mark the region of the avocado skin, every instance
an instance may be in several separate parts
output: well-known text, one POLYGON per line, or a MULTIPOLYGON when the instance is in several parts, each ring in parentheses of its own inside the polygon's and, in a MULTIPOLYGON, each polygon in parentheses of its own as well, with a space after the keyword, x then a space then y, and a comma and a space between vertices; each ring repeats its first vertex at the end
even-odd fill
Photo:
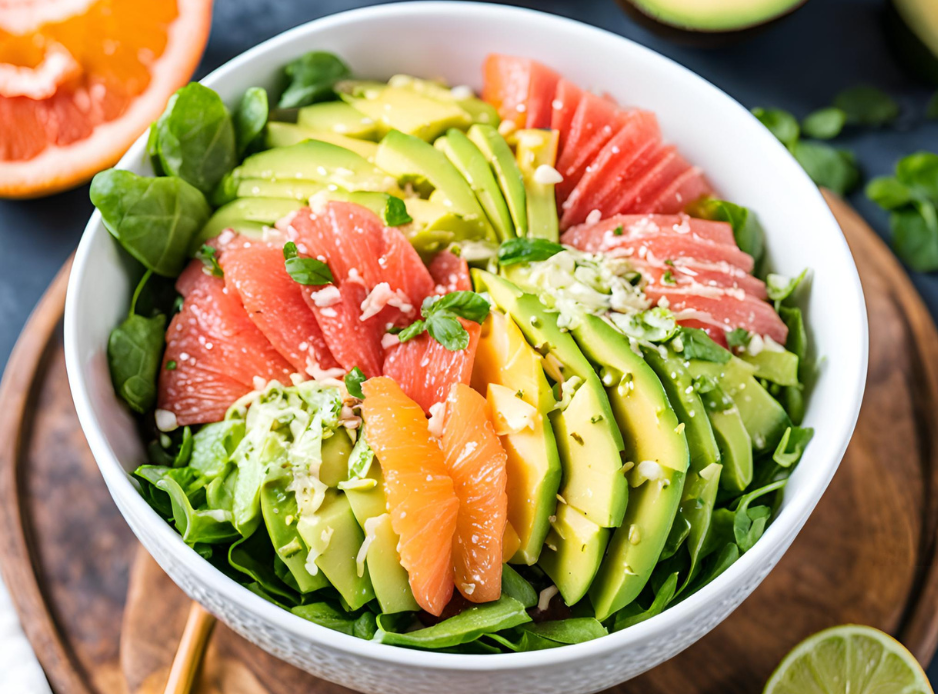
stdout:
POLYGON ((559 495, 589 517, 591 521, 603 527, 617 527, 621 522, 628 504, 628 484, 621 472, 622 462, 619 452, 625 447, 622 435, 615 423, 613 412, 599 377, 570 334, 561 331, 556 324, 556 315, 548 312, 535 295, 524 292, 507 280, 480 270, 472 270, 475 286, 486 288, 496 305, 512 317, 529 343, 542 353, 552 354, 560 363, 564 380, 576 376, 583 380, 566 411, 555 410, 550 415, 565 474, 559 495), (587 440, 594 442, 599 451, 585 444, 587 440))
POLYGON ((615 530, 607 555, 590 590, 590 598, 599 619, 603 619, 635 599, 646 584, 663 550, 679 507, 690 457, 688 443, 659 378, 644 360, 632 351, 626 338, 601 318, 587 314, 573 331, 575 339, 589 360, 600 369, 618 428, 623 431, 625 442, 624 459, 635 464, 648 459, 660 463, 664 477, 658 481, 646 481, 636 488, 631 488, 628 507, 620 527, 615 530))

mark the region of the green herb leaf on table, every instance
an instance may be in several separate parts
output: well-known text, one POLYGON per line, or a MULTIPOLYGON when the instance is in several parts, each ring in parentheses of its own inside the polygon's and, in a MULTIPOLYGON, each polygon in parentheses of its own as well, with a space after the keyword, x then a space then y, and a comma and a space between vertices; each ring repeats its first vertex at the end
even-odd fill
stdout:
POLYGON ((699 200, 689 206, 687 212, 692 216, 717 221, 724 221, 731 224, 736 242, 740 249, 752 256, 757 266, 763 257, 764 251, 764 231, 755 214, 749 209, 724 200, 708 197, 699 200))
POLYGON ((683 348, 680 352, 685 359, 696 359, 718 363, 726 363, 731 357, 731 353, 712 340, 703 330, 696 328, 680 327, 672 341, 673 346, 678 338, 683 348))
POLYGON ((216 92, 198 83, 190 83, 179 90, 171 97, 166 109, 157 122, 157 147, 162 167, 167 174, 181 178, 200 190, 206 196, 210 194, 224 175, 237 164, 237 155, 234 125, 226 107, 216 92))
POLYGON ((935 205, 929 202, 916 202, 912 206, 894 211, 889 218, 893 236, 893 245, 896 252, 914 271, 929 272, 938 269, 938 216, 935 205))
POLYGON ((845 195, 854 189, 860 182, 861 176, 853 155, 849 151, 836 149, 828 145, 816 142, 797 141, 791 146, 790 150, 795 158, 817 185, 826 187, 840 195, 845 195))
POLYGON ((224 273, 219 263, 217 256, 217 252, 215 248, 204 243, 196 254, 196 258, 202 261, 205 268, 209 274, 215 277, 224 277, 224 273))
POLYGON ((265 129, 269 115, 269 108, 267 92, 263 88, 253 87, 245 91, 239 104, 233 115, 233 121, 236 144, 236 150, 239 156, 244 154, 265 129))
POLYGON ((846 122, 847 115, 842 109, 835 107, 826 107, 813 112, 802 121, 801 128, 805 135, 812 138, 824 140, 833 139, 840 134, 846 122))
POLYGON ((912 190, 917 199, 929 201, 938 204, 938 154, 922 151, 903 157, 898 163, 896 169, 896 178, 912 190))
POLYGON ((344 376, 344 381, 349 394, 359 399, 364 399, 364 394, 362 390, 361 385, 367 378, 360 368, 356 366, 344 376))
POLYGON ((439 649, 452 647, 471 642, 483 635, 498 632, 531 621, 522 603, 515 599, 503 594, 497 601, 472 606, 460 613, 429 627, 405 633, 397 633, 385 630, 384 614, 378 617, 378 631, 373 639, 378 642, 393 645, 426 649, 439 649))
POLYGON ((902 207, 912 202, 914 198, 914 193, 910 188, 893 176, 881 176, 870 181, 865 191, 868 198, 885 210, 891 210, 902 207))
POLYGON ((333 88, 336 82, 351 77, 351 71, 345 63, 332 53, 321 51, 311 51, 290 62, 284 69, 289 84, 281 96, 278 104, 280 108, 297 108, 333 98, 334 94, 333 88))
POLYGON ((294 281, 305 286, 319 286, 334 283, 334 278, 330 269, 326 263, 315 258, 299 257, 295 243, 291 241, 286 243, 283 248, 286 270, 294 281))
POLYGON ((758 107, 752 109, 753 115, 780 141, 788 147, 798 141, 800 134, 800 127, 796 118, 788 112, 780 109, 767 109, 758 107))
POLYGON ((498 250, 497 258, 500 265, 505 266, 521 263, 543 261, 564 250, 563 245, 541 238, 512 238, 501 244, 498 250))
POLYGON ((109 169, 97 174, 91 182, 90 199, 100 213, 105 227, 131 255, 156 274, 168 277, 176 277, 181 273, 188 259, 188 250, 191 240, 201 229, 212 212, 202 193, 184 180, 173 177, 143 177, 125 170, 109 169))
POLYGON ((885 125, 895 120, 899 114, 899 106, 889 95, 877 88, 865 85, 859 85, 840 92, 834 99, 834 106, 840 109, 844 112, 848 124, 875 126, 885 125))

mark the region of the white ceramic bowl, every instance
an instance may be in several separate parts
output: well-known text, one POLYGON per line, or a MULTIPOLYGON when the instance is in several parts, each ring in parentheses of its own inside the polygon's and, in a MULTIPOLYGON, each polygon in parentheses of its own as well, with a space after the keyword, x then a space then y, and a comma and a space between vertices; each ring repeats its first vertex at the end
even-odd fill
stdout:
MULTIPOLYGON (((69 379, 80 422, 112 496, 137 537, 179 586, 240 634, 275 655, 318 676, 364 691, 386 694, 476 694, 481 691, 541 694, 593 692, 620 683, 674 656, 711 630, 751 593, 782 556, 826 489, 845 451, 859 411, 867 365, 867 322, 861 287, 847 244, 814 185, 777 141, 738 103, 685 68, 626 39, 570 20, 526 10, 484 4, 420 2, 367 8, 322 19, 296 28, 259 45, 215 71, 203 81, 231 104, 250 85, 273 86, 285 63, 309 49, 332 50, 350 62, 355 74, 383 78, 401 72, 479 87, 483 57, 493 51, 529 56, 543 61, 580 85, 609 92, 621 102, 655 110, 664 133, 691 162, 701 165, 724 197, 756 209, 764 225, 773 269, 788 276, 813 267, 810 295, 804 307, 813 349, 824 358, 807 406, 806 423, 818 432, 788 485, 780 514, 757 545, 708 587, 649 621, 595 641, 548 651, 487 656, 427 653, 366 642, 317 626, 278 608, 240 587, 201 558, 145 503, 127 474, 145 458, 130 416, 112 391, 105 356, 108 333, 125 314, 132 289, 124 257, 95 214, 89 221, 72 269, 65 318, 66 353, 69 379)), ((151 173, 142 136, 118 165, 140 173, 151 173)))

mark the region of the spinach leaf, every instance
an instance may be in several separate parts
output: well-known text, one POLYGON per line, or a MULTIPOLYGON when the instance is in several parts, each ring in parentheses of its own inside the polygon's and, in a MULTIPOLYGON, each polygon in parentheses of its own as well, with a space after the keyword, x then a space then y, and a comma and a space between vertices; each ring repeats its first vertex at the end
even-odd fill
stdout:
POLYGON ((350 395, 359 399, 364 399, 364 394, 360 385, 367 379, 366 377, 359 367, 355 366, 352 370, 348 372, 344 378, 345 385, 350 395))
POLYGON ((190 460, 193 449, 193 437, 189 425, 183 428, 182 440, 172 462, 172 466, 176 468, 184 467, 188 465, 190 460))
POLYGON ((782 467, 787 468, 792 466, 799 462, 807 445, 813 437, 814 432, 813 428, 805 428, 794 426, 786 429, 772 457, 775 463, 782 467))
POLYGON ((296 606, 291 609, 292 613, 306 620, 336 631, 349 635, 354 635, 356 619, 344 611, 326 602, 317 602, 309 604, 296 606))
POLYGON ((248 590, 253 593, 284 610, 291 611, 295 605, 281 601, 277 596, 270 593, 262 586, 257 582, 252 582, 245 585, 248 590))
POLYGON ((330 269, 326 263, 315 258, 300 257, 295 243, 291 241, 284 244, 283 251, 286 270, 293 280, 299 284, 306 286, 319 286, 334 283, 334 278, 330 269))
POLYGON ((378 618, 379 629, 374 638, 378 642, 393 645, 426 649, 438 649, 451 647, 474 641, 484 634, 489 634, 520 625, 531 620, 520 601, 503 594, 497 601, 471 606, 462 612, 435 625, 406 633, 396 633, 385 630, 383 615, 378 618))
POLYGON ((263 132, 268 121, 269 109, 267 92, 263 88, 253 87, 245 91, 239 104, 233 115, 233 125, 235 134, 236 150, 239 156, 244 155, 263 132))
POLYGON ((696 359, 718 363, 726 363, 731 358, 731 353, 716 343, 702 329, 683 327, 678 328, 677 333, 671 342, 673 347, 682 347, 679 351, 685 359, 696 359), (679 344, 674 344, 679 340, 679 344))
POLYGON ((854 156, 846 150, 839 150, 823 143, 799 141, 793 144, 789 150, 809 176, 817 185, 826 187, 840 195, 844 195, 850 192, 860 183, 861 177, 854 156))
POLYGON ((806 354, 807 342, 807 338, 801 310, 795 307, 779 306, 778 311, 779 315, 785 323, 789 330, 787 339, 785 344, 785 348, 796 355, 799 359, 799 370, 801 370, 806 354))
POLYGON ((564 250, 563 245, 540 238, 526 238, 522 237, 510 239, 501 244, 498 250, 497 258, 500 265, 505 266, 526 262, 532 262, 543 261, 564 250))
POLYGON ((701 573, 685 594, 685 598, 697 592, 714 580, 733 564, 737 561, 740 555, 740 548, 734 543, 727 543, 714 556, 710 557, 701 573))
POLYGON ((792 114, 780 109, 766 109, 758 107, 752 109, 753 115, 780 141, 787 146, 793 145, 798 139, 800 135, 800 128, 797 120, 792 114))
MULTIPOLYGON (((512 652, 530 652, 561 647, 563 644, 543 638, 520 627, 502 631, 502 632, 484 635, 483 639, 491 640, 512 652)), ((485 642, 481 640, 472 643, 480 644, 485 642)))
POLYGON ((184 541, 191 545, 196 543, 217 544, 235 539, 239 536, 232 524, 232 516, 230 512, 217 509, 195 508, 181 485, 171 476, 165 475, 155 483, 156 488, 167 493, 170 499, 174 524, 184 541))
POLYGON ((688 537, 690 533, 691 527, 690 523, 682 514, 678 513, 673 522, 658 562, 662 562, 672 557, 676 554, 688 537))
POLYGON ((522 629, 542 638, 562 644, 574 644, 589 641, 606 635, 607 631, 597 619, 590 617, 580 617, 523 625, 522 629))
POLYGON ((240 539, 230 546, 228 552, 228 561, 232 568, 249 577, 263 588, 267 593, 277 596, 281 602, 293 605, 299 604, 299 596, 292 590, 279 578, 274 569, 274 562, 275 554, 269 537, 263 529, 259 529, 249 537, 240 539))
POLYGON ((165 172, 159 159, 158 136, 158 131, 156 121, 150 125, 148 132, 147 152, 153 171, 156 176, 164 176, 165 172))
POLYGON ((220 476, 225 470, 234 451, 245 435, 245 424, 243 420, 227 420, 219 422, 207 424, 201 427, 193 437, 193 445, 189 466, 205 479, 210 481, 220 476))
POLYGON ((220 181, 237 163, 237 155, 234 125, 226 107, 219 96, 213 90, 198 83, 190 83, 177 91, 170 99, 166 109, 157 122, 157 146, 162 167, 167 174, 181 178, 208 196, 220 181))
POLYGON ((92 181, 90 192, 91 201, 101 214, 104 225, 125 249, 148 269, 166 277, 177 277, 188 259, 187 253, 191 240, 209 218, 211 211, 201 192, 183 180, 173 177, 142 177, 128 171, 109 169, 97 174, 92 181))
POLYGON ((689 205, 687 213, 695 217, 717 221, 724 221, 731 224, 736 242, 740 249, 752 256, 757 266, 763 258, 765 246, 764 241, 764 231, 754 212, 747 208, 722 200, 711 197, 706 197, 689 205))
POLYGON ((353 624, 352 635, 365 640, 372 640, 376 634, 378 629, 377 622, 377 618, 375 614, 366 610, 357 618, 353 624))
POLYGON ((809 137, 824 140, 835 138, 840 134, 846 122, 847 115, 842 109, 835 107, 826 107, 809 114, 802 122, 802 131, 809 137))
POLYGON ((690 560, 684 582, 678 592, 683 592, 696 575, 699 561, 703 555, 704 547, 712 520, 713 511, 716 500, 722 468, 720 464, 714 463, 699 471, 689 470, 682 495, 679 513, 689 522, 690 530, 685 546, 690 560))
POLYGON ((351 71, 345 63, 332 53, 321 51, 312 51, 301 56, 288 64, 284 69, 289 82, 279 101, 279 108, 297 108, 335 97, 333 87, 336 82, 351 77, 351 71))
POLYGON ((636 602, 631 603, 616 613, 612 630, 616 632, 647 620, 661 613, 674 597, 677 587, 679 573, 675 572, 670 574, 656 593, 653 602, 648 608, 643 610, 636 602))
POLYGON ((759 508, 768 509, 769 513, 749 508, 752 502, 756 499, 779 490, 785 486, 788 480, 780 480, 754 490, 746 494, 739 499, 734 510, 733 523, 733 531, 735 540, 741 552, 747 552, 761 536, 771 514, 767 506, 759 508))
POLYGON ((107 351, 109 370, 115 391, 134 411, 143 414, 152 409, 156 402, 157 379, 165 343, 166 316, 160 313, 149 318, 135 314, 137 302, 143 287, 151 277, 151 271, 147 271, 137 285, 131 303, 130 315, 117 327, 112 330, 109 336, 107 351))
POLYGON ((882 126, 895 120, 899 114, 899 106, 891 97, 878 88, 865 85, 859 85, 840 92, 834 99, 834 106, 844 111, 846 123, 873 126, 882 126))
POLYGON ((531 608, 538 604, 538 594, 534 587, 517 572, 514 568, 507 564, 503 564, 501 584, 502 593, 518 601, 526 608, 531 608))

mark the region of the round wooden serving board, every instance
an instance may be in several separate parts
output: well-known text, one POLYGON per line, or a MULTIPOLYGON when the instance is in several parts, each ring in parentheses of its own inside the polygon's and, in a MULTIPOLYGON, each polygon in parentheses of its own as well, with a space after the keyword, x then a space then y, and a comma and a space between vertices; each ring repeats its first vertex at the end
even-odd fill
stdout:
MULTIPOLYGON (((844 202, 827 196, 857 259, 871 323, 869 378, 857 430, 841 468, 808 523, 776 569, 732 616, 689 650, 639 678, 616 688, 613 692, 749 694, 760 689, 775 665, 802 637, 830 625, 854 621, 875 626, 897 635, 924 664, 931 660, 938 645, 938 439, 938 333, 924 305, 890 251, 844 202)), ((68 270, 66 266, 35 311, 9 362, 0 392, 0 565, 28 636, 57 694, 160 694, 189 610, 188 600, 137 544, 109 497, 80 429, 67 386, 60 325, 68 270)), ((201 694, 335 694, 349 690, 313 678, 271 657, 219 625, 213 634, 195 691, 201 694)))

